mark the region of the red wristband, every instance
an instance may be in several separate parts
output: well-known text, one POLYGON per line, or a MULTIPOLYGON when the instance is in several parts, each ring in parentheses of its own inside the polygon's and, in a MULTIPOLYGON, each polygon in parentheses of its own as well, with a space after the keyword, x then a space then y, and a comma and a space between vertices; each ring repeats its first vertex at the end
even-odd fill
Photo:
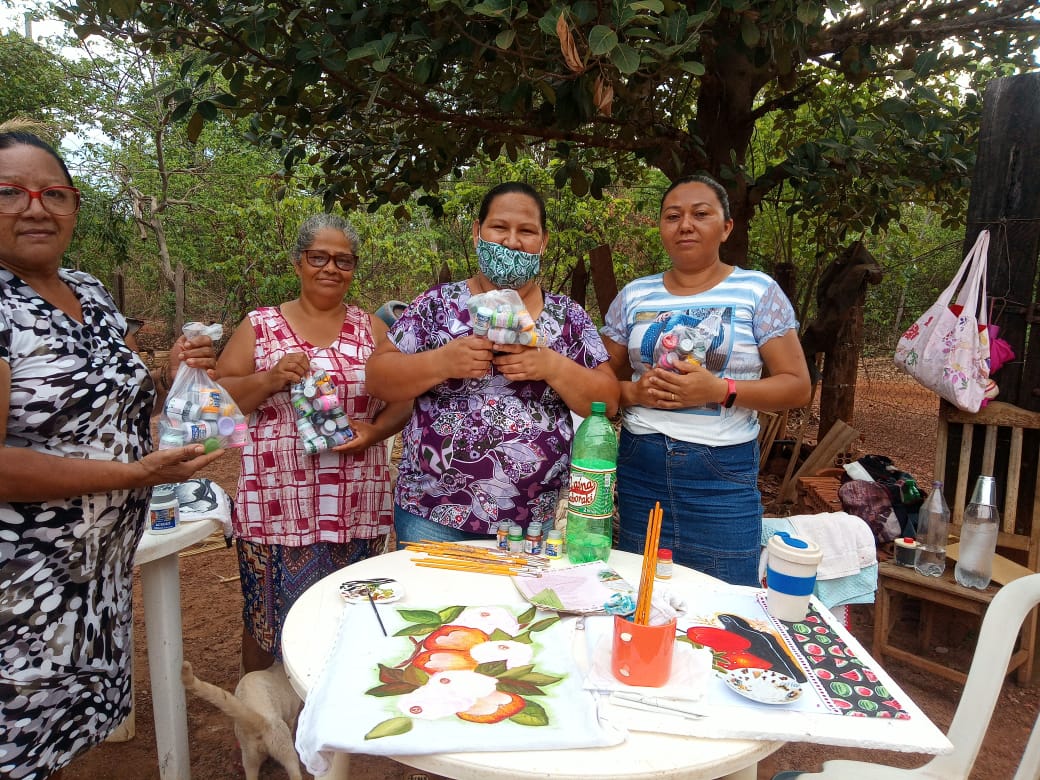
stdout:
POLYGON ((724 379, 727 383, 727 395, 723 403, 723 407, 728 409, 732 407, 736 399, 736 384, 734 379, 728 377, 724 379))

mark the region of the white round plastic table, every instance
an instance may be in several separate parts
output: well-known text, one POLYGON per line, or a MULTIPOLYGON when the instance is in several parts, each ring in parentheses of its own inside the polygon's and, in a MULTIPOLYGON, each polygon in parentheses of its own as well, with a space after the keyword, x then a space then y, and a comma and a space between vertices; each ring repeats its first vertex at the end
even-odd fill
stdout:
MULTIPOLYGON (((461 780, 527 780, 533 778, 619 780, 707 780, 716 778, 755 780, 758 761, 783 747, 784 741, 704 738, 631 731, 625 742, 611 747, 542 751, 448 753, 416 756, 392 756, 394 760, 414 768, 461 780)), ((283 626, 282 643, 285 670, 296 691, 304 698, 320 672, 335 637, 344 605, 337 589, 344 580, 389 576, 399 581, 405 592, 400 604, 419 603, 429 605, 431 597, 448 604, 471 605, 523 603, 510 577, 414 566, 411 559, 421 554, 407 551, 397 551, 361 561, 323 579, 306 591, 292 607, 283 626)), ((631 584, 639 582, 642 556, 612 550, 608 563, 631 584)), ((676 564, 671 582, 681 584, 712 583, 712 578, 676 564)), ((326 780, 346 780, 349 769, 349 755, 338 752, 326 780)), ((566 566, 566 560, 554 565, 566 566)))
POLYGON ((163 534, 145 532, 137 548, 134 563, 140 567, 156 740, 161 780, 190 780, 190 765, 185 694, 180 675, 183 652, 178 552, 206 538, 222 526, 216 517, 182 522, 174 532, 163 534))

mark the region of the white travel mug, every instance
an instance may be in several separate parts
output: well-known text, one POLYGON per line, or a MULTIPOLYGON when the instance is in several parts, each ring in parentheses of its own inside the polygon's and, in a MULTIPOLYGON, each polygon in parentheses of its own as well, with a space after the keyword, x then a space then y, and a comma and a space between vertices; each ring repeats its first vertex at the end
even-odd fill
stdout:
POLYGON ((808 612, 809 599, 814 589, 818 565, 822 557, 821 548, 814 542, 795 537, 785 532, 778 532, 770 538, 767 548, 767 604, 769 613, 780 620, 791 622, 803 620, 808 612))

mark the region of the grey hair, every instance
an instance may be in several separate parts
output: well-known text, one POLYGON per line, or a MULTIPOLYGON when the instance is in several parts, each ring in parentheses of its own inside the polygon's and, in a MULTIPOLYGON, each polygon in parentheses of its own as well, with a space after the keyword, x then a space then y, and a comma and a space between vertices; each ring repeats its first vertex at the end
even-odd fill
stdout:
POLYGON ((309 249, 321 231, 328 229, 336 230, 342 232, 350 244, 353 253, 357 254, 360 239, 356 230, 348 220, 336 214, 322 213, 307 217, 299 227, 296 241, 291 251, 291 259, 294 264, 299 264, 303 251, 309 249))

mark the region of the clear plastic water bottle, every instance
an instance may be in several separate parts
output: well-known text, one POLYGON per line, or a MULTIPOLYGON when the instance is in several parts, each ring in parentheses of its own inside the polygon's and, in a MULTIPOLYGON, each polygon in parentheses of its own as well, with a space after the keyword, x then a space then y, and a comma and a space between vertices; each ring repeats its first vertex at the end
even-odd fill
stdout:
POLYGON ((595 560, 607 560, 611 548, 617 454, 617 437, 613 426, 606 417, 606 404, 602 402, 591 402, 591 413, 579 426, 572 445, 571 468, 565 541, 568 559, 573 563, 582 563, 595 560))
POLYGON ((916 541, 915 566, 917 572, 926 576, 939 577, 945 570, 946 547, 949 531, 950 511, 942 495, 943 482, 934 480, 931 491, 919 510, 916 541))
POLYGON ((978 478, 971 499, 964 512, 958 558, 955 568, 955 580, 963 586, 982 590, 989 586, 999 527, 999 514, 996 507, 995 482, 993 477, 983 475, 978 478))

